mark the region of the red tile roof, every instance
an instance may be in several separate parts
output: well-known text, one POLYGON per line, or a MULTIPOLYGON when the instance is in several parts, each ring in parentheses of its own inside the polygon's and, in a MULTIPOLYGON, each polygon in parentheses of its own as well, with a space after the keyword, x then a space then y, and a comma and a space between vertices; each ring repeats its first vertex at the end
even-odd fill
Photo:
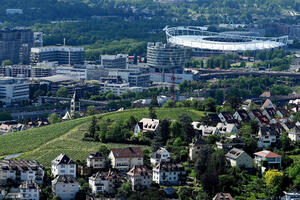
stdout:
POLYGON ((143 157, 143 153, 141 149, 142 148, 136 147, 129 147, 127 148, 119 148, 111 149, 111 151, 113 154, 115 158, 125 158, 132 157, 130 158, 137 157, 141 157, 141 158, 143 157))
POLYGON ((280 155, 279 155, 273 152, 266 150, 264 150, 259 152, 253 153, 256 155, 267 158, 280 157, 282 156, 280 155))

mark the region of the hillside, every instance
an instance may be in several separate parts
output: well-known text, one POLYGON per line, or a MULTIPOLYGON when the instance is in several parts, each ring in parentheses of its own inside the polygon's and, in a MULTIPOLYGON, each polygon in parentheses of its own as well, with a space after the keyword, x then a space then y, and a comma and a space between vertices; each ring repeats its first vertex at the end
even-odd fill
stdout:
MULTIPOLYGON (((19 153, 23 153, 19 158, 28 159, 35 159, 37 160, 46 166, 49 166, 51 160, 61 153, 65 153, 75 160, 84 160, 89 153, 98 149, 101 143, 97 142, 87 142, 82 140, 84 133, 87 132, 91 117, 87 117, 85 118, 77 119, 48 126, 2 136, 0 136, 0 156, 9 155, 19 153)), ((204 113, 188 108, 181 108, 165 109, 161 108, 156 110, 159 119, 177 119, 182 114, 187 113, 193 120, 197 120, 204 113)), ((102 114, 101 120, 104 120, 108 118, 115 120, 121 120, 128 119, 131 115, 138 119, 148 116, 148 109, 135 109, 133 110, 128 110, 120 112, 108 113, 102 114)), ((114 147, 129 146, 126 144, 107 143, 106 145, 110 148, 114 147)), ((147 145, 142 147, 147 148, 147 145)))

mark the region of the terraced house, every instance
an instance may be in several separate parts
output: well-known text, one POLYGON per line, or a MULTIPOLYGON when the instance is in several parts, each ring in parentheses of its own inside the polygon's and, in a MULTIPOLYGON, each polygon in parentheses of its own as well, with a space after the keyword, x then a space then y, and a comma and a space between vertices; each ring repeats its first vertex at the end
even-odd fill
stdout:
POLYGON ((6 184, 8 179, 15 181, 17 183, 21 183, 27 181, 34 181, 39 184, 43 183, 44 171, 45 171, 44 167, 34 160, 9 160, 3 159, 5 160, 0 160, 0 185, 4 185, 6 184))

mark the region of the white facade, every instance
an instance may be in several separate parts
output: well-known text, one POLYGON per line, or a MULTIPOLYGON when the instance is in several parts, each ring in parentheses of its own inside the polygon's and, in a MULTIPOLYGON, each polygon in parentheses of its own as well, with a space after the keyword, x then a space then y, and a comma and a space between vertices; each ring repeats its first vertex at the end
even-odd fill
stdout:
POLYGON ((24 80, 25 79, 9 78, 0 78, 0 101, 4 102, 6 104, 10 104, 14 102, 25 100, 29 100, 29 83, 24 80))
POLYGON ((40 198, 40 191, 39 187, 35 182, 29 181, 24 183, 19 187, 20 191, 18 197, 19 199, 26 200, 39 200, 40 198))
POLYGON ((89 185, 91 189, 93 194, 105 193, 109 193, 109 186, 110 184, 108 179, 100 174, 101 175, 98 175, 99 171, 97 174, 93 176, 89 178, 89 185))
POLYGON ((126 148, 112 149, 109 155, 109 158, 111 161, 112 168, 114 168, 122 170, 128 170, 134 166, 137 165, 143 165, 143 155, 142 151, 139 147, 133 148, 135 147, 130 147, 126 148))
POLYGON ((105 92, 110 91, 117 95, 121 95, 122 93, 130 91, 133 92, 141 92, 145 89, 142 87, 130 87, 129 83, 119 83, 121 84, 115 83, 101 83, 101 92, 105 92))
POLYGON ((96 153, 92 153, 88 156, 87 161, 87 167, 92 167, 90 168, 98 169, 105 168, 105 157, 100 154, 99 152, 94 152, 96 153))
POLYGON ((52 182, 52 190, 54 194, 54 195, 58 195, 62 200, 70 200, 75 199, 76 195, 80 188, 80 186, 79 184, 73 176, 57 176, 52 182))
POLYGON ((60 155, 52 161, 51 166, 51 172, 53 176, 68 175, 72 175, 70 176, 76 177, 76 165, 70 158, 63 154, 60 155))
POLYGON ((134 191, 140 190, 151 187, 152 182, 152 175, 150 171, 144 166, 134 166, 127 174, 127 179, 130 184, 131 184, 133 192, 134 191))
POLYGON ((153 153, 150 159, 151 164, 155 166, 156 165, 161 162, 170 162, 171 157, 170 154, 165 148, 161 147, 161 148, 157 150, 157 151, 153 153))
POLYGON ((179 185, 183 184, 183 177, 184 177, 186 173, 181 165, 177 164, 169 163, 160 163, 155 167, 153 169, 153 182, 154 182, 161 185, 179 185))
POLYGON ((229 162, 231 167, 239 167, 252 168, 253 166, 253 160, 245 151, 235 148, 234 148, 228 152, 225 156, 226 160, 229 162))
POLYGON ((75 79, 73 80, 86 80, 87 78, 87 69, 83 68, 78 68, 62 66, 58 66, 57 68, 56 66, 56 75, 62 75, 69 76, 73 78, 75 79))

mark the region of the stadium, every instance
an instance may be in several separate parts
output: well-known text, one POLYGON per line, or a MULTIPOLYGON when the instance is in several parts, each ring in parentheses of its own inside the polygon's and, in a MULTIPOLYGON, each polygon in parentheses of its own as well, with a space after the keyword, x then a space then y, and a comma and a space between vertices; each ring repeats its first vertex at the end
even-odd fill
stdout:
POLYGON ((195 56, 198 55, 212 54, 233 53, 241 53, 245 51, 259 51, 272 49, 283 48, 287 45, 288 41, 288 36, 276 37, 261 37, 253 36, 249 31, 249 35, 245 34, 245 32, 225 32, 219 33, 203 30, 203 27, 191 26, 186 27, 175 27, 165 28, 164 31, 165 31, 168 43, 179 45, 185 47, 192 48, 195 56))

